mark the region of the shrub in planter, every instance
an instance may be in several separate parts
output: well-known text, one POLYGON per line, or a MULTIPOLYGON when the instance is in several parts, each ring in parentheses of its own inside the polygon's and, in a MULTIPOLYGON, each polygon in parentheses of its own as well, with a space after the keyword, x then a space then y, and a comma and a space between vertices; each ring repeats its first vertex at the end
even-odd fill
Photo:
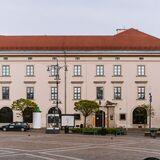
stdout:
POLYGON ((39 106, 37 106, 35 107, 33 112, 41 112, 39 106))
POLYGON ((41 127, 41 112, 39 107, 37 105, 34 109, 33 114, 33 128, 38 129, 42 128, 41 127))

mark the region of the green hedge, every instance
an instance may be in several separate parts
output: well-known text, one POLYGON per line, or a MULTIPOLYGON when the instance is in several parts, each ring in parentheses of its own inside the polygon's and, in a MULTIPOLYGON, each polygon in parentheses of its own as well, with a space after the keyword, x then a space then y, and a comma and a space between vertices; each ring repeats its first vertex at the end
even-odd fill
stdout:
POLYGON ((126 130, 121 128, 107 128, 101 127, 103 128, 73 128, 71 129, 72 133, 79 133, 91 135, 102 135, 111 134, 118 135, 122 135, 126 134, 126 130))

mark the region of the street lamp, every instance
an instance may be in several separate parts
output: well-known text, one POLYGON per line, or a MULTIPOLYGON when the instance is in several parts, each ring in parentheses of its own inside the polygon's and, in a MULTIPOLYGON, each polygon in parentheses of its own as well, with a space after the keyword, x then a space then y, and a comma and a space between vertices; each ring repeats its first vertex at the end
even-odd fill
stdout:
POLYGON ((152 99, 152 95, 153 94, 149 93, 149 129, 151 129, 151 107, 152 99))
POLYGON ((55 109, 53 113, 53 132, 55 133, 59 132, 59 115, 58 111, 59 107, 59 101, 60 103, 59 98, 59 80, 60 80, 59 76, 59 72, 61 68, 66 67, 64 66, 59 66, 58 62, 58 58, 56 59, 57 61, 56 65, 52 65, 48 66, 47 71, 50 71, 51 72, 53 68, 54 70, 54 76, 55 76, 54 80, 56 80, 57 95, 56 100, 56 105, 55 109), (56 130, 57 128, 57 132, 56 130))

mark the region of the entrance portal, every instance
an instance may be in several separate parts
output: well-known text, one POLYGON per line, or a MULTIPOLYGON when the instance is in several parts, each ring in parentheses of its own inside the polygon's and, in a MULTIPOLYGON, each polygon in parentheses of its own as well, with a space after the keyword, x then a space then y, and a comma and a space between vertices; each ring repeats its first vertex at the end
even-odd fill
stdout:
POLYGON ((105 112, 101 110, 95 114, 95 123, 96 127, 105 127, 105 112))
POLYGON ((133 124, 147 124, 147 113, 146 109, 141 107, 138 107, 134 109, 133 114, 133 124))

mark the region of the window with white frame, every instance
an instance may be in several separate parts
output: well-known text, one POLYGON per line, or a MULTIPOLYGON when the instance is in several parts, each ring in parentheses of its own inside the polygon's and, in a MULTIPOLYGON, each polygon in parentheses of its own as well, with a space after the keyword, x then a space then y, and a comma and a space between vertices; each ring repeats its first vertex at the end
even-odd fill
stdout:
POLYGON ((51 100, 57 100, 58 92, 57 87, 51 87, 51 100))
POLYGON ((10 66, 8 65, 3 65, 2 68, 2 76, 10 76, 10 66))
POLYGON ((50 72, 50 76, 56 76, 57 74, 57 65, 52 65, 51 68, 50 72))
POLYGON ((81 65, 74 65, 74 76, 81 76, 81 65))
POLYGON ((81 98, 81 87, 74 87, 74 100, 80 100, 81 98))
POLYGON ((138 65, 137 68, 137 75, 140 76, 145 76, 145 65, 138 65))
POLYGON ((138 99, 140 100, 144 100, 145 98, 145 87, 138 87, 138 99))
POLYGON ((104 76, 104 65, 97 65, 96 68, 96 75, 99 76, 104 76))
POLYGON ((96 97, 98 100, 102 100, 104 97, 104 91, 103 87, 96 87, 96 97))
POLYGON ((27 87, 26 89, 27 99, 29 99, 33 100, 34 98, 34 87, 27 87))
POLYGON ((121 65, 114 65, 114 74, 113 72, 114 76, 121 76, 121 65))
POLYGON ((9 99, 9 87, 2 87, 2 99, 6 100, 9 99))
POLYGON ((34 65, 27 65, 26 68, 26 76, 34 76, 34 65))
POLYGON ((116 100, 121 99, 121 87, 114 87, 114 99, 116 100))

